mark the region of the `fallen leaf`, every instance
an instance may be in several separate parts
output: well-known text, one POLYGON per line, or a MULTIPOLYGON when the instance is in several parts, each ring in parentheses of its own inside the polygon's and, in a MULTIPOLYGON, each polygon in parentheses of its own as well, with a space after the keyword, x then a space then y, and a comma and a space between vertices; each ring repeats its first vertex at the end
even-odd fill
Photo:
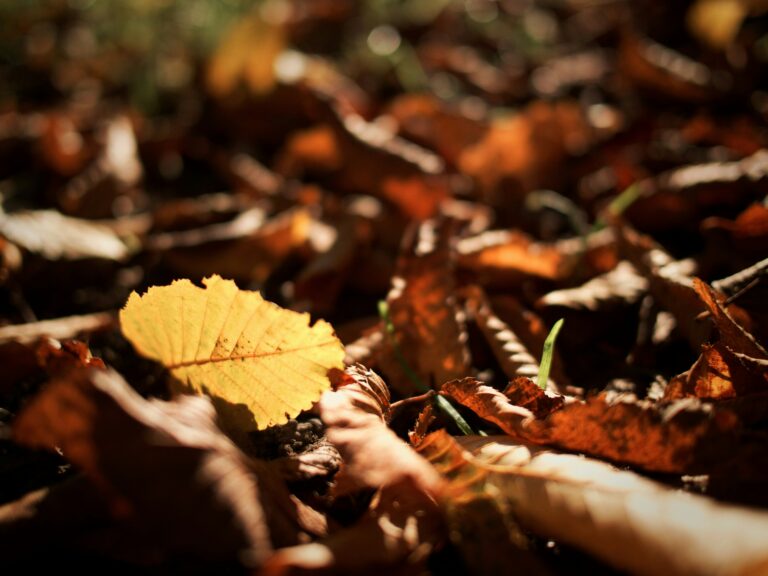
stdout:
POLYGON ((517 436, 524 435, 526 426, 535 418, 544 418, 563 406, 563 397, 552 393, 548 394, 529 379, 524 377, 515 378, 503 393, 475 378, 467 377, 462 379, 450 381, 443 386, 441 393, 449 396, 461 404, 466 406, 483 418, 495 424, 510 435, 517 436))
POLYGON ((717 327, 721 341, 734 351, 763 360, 768 359, 768 352, 756 341, 754 337, 735 321, 725 308, 718 297, 713 288, 698 278, 693 278, 693 284, 694 288, 706 306, 717 327))
POLYGON ((579 310, 597 311, 604 308, 636 304, 647 291, 648 283, 646 279, 640 275, 632 264, 626 261, 622 261, 611 271, 593 278, 581 286, 549 292, 537 301, 537 307, 564 307, 579 310))
POLYGON ((509 511, 505 498, 489 480, 489 469, 468 460, 461 446, 442 430, 431 434, 417 447, 417 451, 432 464, 448 483, 441 501, 451 541, 462 554, 469 573, 479 575, 505 573, 511 565, 524 574, 549 574, 544 566, 530 551, 529 535, 525 534, 509 511))
POLYGON ((263 299, 259 293, 239 290, 234 282, 214 276, 203 280, 205 288, 199 288, 187 280, 178 280, 169 286, 153 287, 143 296, 133 293, 119 316, 123 332, 142 355, 163 363, 178 381, 196 391, 209 393, 220 400, 218 405, 234 427, 244 430, 266 427, 284 422, 311 406, 330 385, 327 374, 329 368, 342 368, 343 350, 329 323, 319 320, 310 328, 308 315, 285 310, 263 299))
POLYGON ((433 443, 435 452, 453 449, 457 442, 464 448, 463 459, 487 474, 487 483, 495 488, 521 525, 538 535, 573 545, 598 557, 620 570, 636 574, 705 575, 718 574, 757 574, 763 572, 768 561, 768 515, 761 511, 719 503, 706 497, 685 493, 593 459, 534 448, 502 437, 469 437, 453 439, 442 430, 427 438, 424 443, 433 443))
POLYGON ((659 305, 670 312, 673 316, 679 329, 685 336, 694 350, 698 351, 700 344, 706 341, 711 330, 709 326, 698 319, 700 314, 705 308, 693 285, 693 268, 690 261, 676 261, 672 256, 650 237, 639 232, 627 223, 617 218, 613 223, 619 239, 620 252, 632 263, 641 274, 647 278, 650 292, 659 305))
POLYGON ((69 217, 52 210, 39 210, 10 213, 0 212, 0 234, 17 246, 51 260, 77 260, 91 258, 120 261, 128 258, 133 251, 111 228, 99 222, 69 217))
POLYGON ((319 403, 321 416, 326 425, 328 440, 337 447, 344 461, 343 471, 350 485, 359 488, 368 487, 380 490, 363 518, 353 525, 317 542, 278 550, 265 564, 263 574, 274 575, 312 572, 320 574, 356 574, 363 570, 396 570, 406 574, 413 566, 421 569, 434 546, 444 541, 446 536, 436 498, 445 485, 438 472, 388 428, 381 413, 371 409, 377 405, 378 394, 372 391, 359 368, 338 391, 326 392, 319 403))
POLYGON ((275 61, 283 50, 286 42, 285 33, 282 27, 266 21, 262 18, 259 10, 254 10, 250 15, 238 21, 230 32, 223 35, 223 39, 210 59, 206 72, 206 84, 211 93, 218 98, 232 93, 243 85, 258 96, 272 89, 275 83, 275 61))
POLYGON ((59 340, 75 338, 82 335, 108 330, 115 327, 117 318, 115 312, 100 312, 92 314, 67 317, 15 325, 8 325, 0 327, 0 344, 11 342, 17 342, 23 344, 33 343, 44 337, 48 337, 59 340))
POLYGON ((765 393, 768 389, 768 361, 735 354, 722 342, 718 342, 713 345, 703 345, 701 354, 690 370, 671 380, 664 392, 664 400, 671 400, 690 396, 711 400, 720 400, 748 395, 765 393))
POLYGON ((719 410, 693 399, 687 399, 660 406, 619 396, 598 395, 583 402, 570 403, 543 420, 532 421, 525 427, 527 440, 626 464, 650 471, 683 474, 703 473, 720 462, 728 459, 739 444, 740 423, 734 414, 726 410, 719 410))
POLYGON ((231 562, 246 552, 253 561, 262 563, 275 547, 296 543, 302 531, 298 502, 292 499, 279 480, 270 476, 263 464, 252 463, 215 427, 212 405, 204 398, 187 396, 175 402, 148 402, 137 395, 117 373, 100 369, 75 370, 53 381, 27 406, 14 422, 13 433, 16 441, 26 446, 51 450, 57 447, 97 485, 107 500, 114 521, 134 525, 148 542, 156 541, 167 554, 181 553, 207 561, 231 562))
MULTIPOLYGON (((395 274, 387 299, 391 321, 394 331, 393 338, 405 362, 417 375, 423 386, 438 387, 445 381, 466 375, 469 364, 469 354, 466 344, 467 337, 462 314, 457 302, 450 243, 453 226, 450 220, 427 220, 412 227, 403 240, 395 274)), ((392 387, 406 391, 416 385, 406 382, 402 375, 403 369, 396 353, 391 351, 382 367, 392 387)))

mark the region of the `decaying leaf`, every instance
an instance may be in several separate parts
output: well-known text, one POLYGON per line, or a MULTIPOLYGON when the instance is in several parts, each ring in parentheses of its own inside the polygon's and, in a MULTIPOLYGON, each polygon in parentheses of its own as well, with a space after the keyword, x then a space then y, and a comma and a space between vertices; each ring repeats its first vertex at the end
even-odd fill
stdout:
POLYGON ((99 222, 69 217, 52 210, 39 210, 10 213, 0 212, 0 234, 18 246, 50 260, 75 260, 93 258, 119 261, 128 258, 132 252, 131 248, 109 227, 99 222))
POLYGON ((0 344, 15 342, 26 344, 34 342, 45 337, 61 340, 62 339, 75 338, 83 334, 89 334, 110 329, 116 325, 116 312, 102 312, 87 315, 73 316, 23 324, 0 327, 0 344))
POLYGON ((446 484, 431 465, 397 437, 386 425, 381 414, 370 410, 376 403, 367 382, 360 382, 362 371, 358 368, 357 375, 336 391, 324 393, 319 405, 321 415, 327 427, 328 440, 338 448, 344 462, 343 472, 347 477, 347 483, 358 488, 364 487, 380 489, 367 513, 354 525, 317 542, 278 550, 263 567, 266 574, 285 574, 310 570, 316 573, 353 574, 372 569, 406 570, 415 566, 422 567, 433 547, 446 539, 445 530, 436 500, 446 484))
POLYGON ((601 308, 625 304, 636 304, 648 288, 648 281, 639 274, 633 265, 626 261, 622 261, 611 271, 593 278, 579 287, 552 291, 548 293, 539 300, 537 305, 543 307, 557 306, 585 310, 596 311, 601 308))
POLYGON ((175 402, 149 402, 142 399, 115 372, 92 369, 73 371, 51 382, 20 414, 14 425, 14 439, 27 446, 50 449, 57 447, 97 485, 105 496, 114 520, 138 527, 149 542, 156 539, 166 554, 182 553, 204 560, 230 562, 246 551, 252 560, 260 564, 275 546, 295 544, 303 531, 299 502, 292 499, 283 485, 261 465, 251 462, 215 427, 212 405, 204 398, 187 396, 175 402))
POLYGON ((738 434, 740 427, 737 417, 727 410, 716 410, 693 399, 687 399, 660 406, 627 398, 599 395, 582 402, 570 403, 544 420, 530 422, 526 430, 528 440, 635 466, 650 471, 693 474, 703 472, 729 457, 735 447, 739 445, 738 434))
POLYGON ((310 328, 308 315, 285 310, 263 299, 259 293, 239 290, 234 282, 214 276, 203 280, 205 288, 199 288, 187 280, 179 280, 168 286, 150 288, 145 295, 132 294, 120 315, 122 331, 142 355, 162 362, 181 383, 199 392, 208 392, 218 400, 218 406, 233 425, 243 430, 266 427, 284 422, 311 406, 330 385, 327 374, 331 368, 341 368, 344 352, 330 325, 320 319, 310 328))
POLYGON ((489 480, 489 471, 485 466, 477 465, 465 456, 464 450, 442 430, 430 435, 417 447, 417 451, 433 465, 447 480, 447 486, 441 501, 442 509, 449 527, 449 534, 452 542, 463 555, 469 573, 478 575, 504 573, 513 565, 517 571, 527 574, 547 574, 548 572, 529 551, 530 545, 529 539, 509 512, 505 498, 489 480))
MULTIPOLYGON (((387 299, 394 332, 393 336, 405 361, 426 386, 438 387, 445 381, 466 375, 469 363, 469 355, 466 345, 467 338, 463 318, 456 299, 450 244, 453 226, 449 220, 429 220, 412 227, 404 239, 396 271, 387 299)), ((398 387, 403 378, 397 374, 403 370, 394 354, 390 354, 383 368, 390 379, 390 385, 398 387)))
POLYGON ((762 574, 768 561, 768 516, 764 512, 718 503, 710 499, 672 489, 627 471, 620 471, 605 463, 573 455, 538 450, 506 438, 494 437, 469 437, 453 439, 442 430, 427 438, 424 443, 434 452, 454 450, 457 441, 464 449, 463 459, 486 474, 486 482, 498 490, 499 495, 522 526, 545 538, 552 538, 576 546, 593 554, 619 569, 638 574, 702 575, 721 574, 762 574))
POLYGON ((705 307, 693 287, 693 268, 690 261, 677 261, 650 237, 640 233, 627 223, 616 219, 613 223, 617 229, 621 251, 625 256, 649 282, 649 289, 655 300, 673 315, 678 328, 687 338, 692 347, 697 350, 700 344, 706 340, 710 331, 709 326, 698 319, 700 313, 704 311, 705 307))
POLYGON ((734 351, 764 360, 768 359, 768 353, 763 346, 756 341, 754 337, 735 321, 725 308, 715 292, 711 287, 696 277, 693 281, 693 286, 711 314, 720 335, 721 340, 734 351))
POLYGON ((763 393, 768 391, 768 362, 764 359, 757 359, 735 353, 722 342, 718 342, 712 345, 703 344, 701 354, 690 370, 671 380, 664 392, 664 398, 668 400, 691 396, 703 399, 717 400, 763 393))

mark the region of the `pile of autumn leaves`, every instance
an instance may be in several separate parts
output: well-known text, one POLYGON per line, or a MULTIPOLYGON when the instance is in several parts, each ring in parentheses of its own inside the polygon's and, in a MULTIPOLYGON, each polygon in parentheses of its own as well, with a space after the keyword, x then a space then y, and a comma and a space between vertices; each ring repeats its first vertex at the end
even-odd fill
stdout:
POLYGON ((518 249, 508 238, 453 242, 460 220, 440 216, 412 226, 404 241, 382 322, 344 350, 328 324, 279 307, 218 277, 207 278, 201 288, 186 280, 132 295, 121 315, 122 331, 139 352, 164 364, 178 389, 210 395, 180 395, 173 401, 145 400, 82 345, 51 346, 41 358, 52 379, 15 419, 12 436, 22 445, 60 451, 84 474, 0 508, 0 531, 18 561, 43 538, 56 538, 58 546, 145 566, 245 567, 266 574, 312 572, 353 573, 373 569, 423 570, 433 552, 453 544, 472 573, 493 573, 516 565, 528 574, 547 570, 535 552, 537 536, 575 545, 617 567, 639 573, 694 574, 764 570, 768 545, 768 514, 680 492, 601 462, 608 461, 646 472, 705 477, 711 491, 759 489, 768 476, 765 438, 752 428, 764 415, 768 353, 734 317, 741 312, 710 285, 682 273, 678 264, 654 242, 614 216, 611 230, 626 261, 578 288, 546 294, 550 301, 576 306, 649 292, 675 315, 679 330, 700 346, 701 355, 691 369, 641 400, 632 394, 587 395, 567 380, 557 361, 548 383, 535 383, 538 353, 529 342, 544 342, 546 326, 531 319, 513 330, 493 309, 506 303, 488 297, 479 285, 457 285, 454 264, 471 250, 518 249), (290 419, 310 408, 322 419, 325 432, 278 459, 264 461, 248 456, 251 429, 282 424, 300 436, 301 425, 290 419), (474 377, 465 324, 474 323, 511 382, 502 392, 474 377), (390 428, 390 388, 422 408, 405 443, 390 428), (441 411, 436 394, 476 415, 472 425, 504 436, 461 435, 441 411), (332 512, 335 504, 357 498, 365 502, 351 526, 341 526, 332 512), (296 487, 317 480, 330 483, 319 499, 300 499, 296 487), (384 373, 386 383, 360 361, 384 373))

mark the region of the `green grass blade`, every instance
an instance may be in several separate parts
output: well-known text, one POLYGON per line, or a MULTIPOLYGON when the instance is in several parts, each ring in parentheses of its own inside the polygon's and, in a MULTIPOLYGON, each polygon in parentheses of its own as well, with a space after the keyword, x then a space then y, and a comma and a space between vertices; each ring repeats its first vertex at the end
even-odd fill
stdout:
POLYGON ((553 326, 546 339, 543 348, 541 361, 537 379, 537 384, 542 390, 546 390, 553 359, 554 347, 556 339, 564 323, 564 319, 559 319, 553 326))

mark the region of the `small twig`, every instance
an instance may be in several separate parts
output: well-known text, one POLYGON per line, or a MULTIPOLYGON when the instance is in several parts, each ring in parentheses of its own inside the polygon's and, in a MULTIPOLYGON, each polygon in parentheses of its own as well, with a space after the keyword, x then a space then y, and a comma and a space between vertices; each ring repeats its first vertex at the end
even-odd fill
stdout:
POLYGON ((400 400, 390 404, 390 409, 394 411, 406 405, 414 404, 423 402, 435 396, 436 392, 434 390, 430 390, 425 393, 400 400))
MULTIPOLYGON (((738 291, 727 297, 722 303, 722 307, 727 307, 760 283, 760 277, 754 278, 747 284, 739 288, 738 291)), ((711 316, 711 312, 706 310, 697 315, 695 319, 698 321, 703 320, 711 316)))

